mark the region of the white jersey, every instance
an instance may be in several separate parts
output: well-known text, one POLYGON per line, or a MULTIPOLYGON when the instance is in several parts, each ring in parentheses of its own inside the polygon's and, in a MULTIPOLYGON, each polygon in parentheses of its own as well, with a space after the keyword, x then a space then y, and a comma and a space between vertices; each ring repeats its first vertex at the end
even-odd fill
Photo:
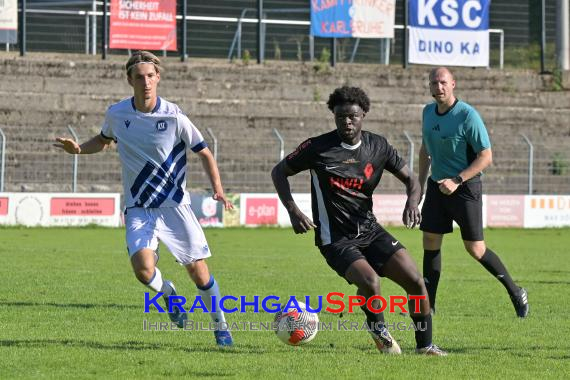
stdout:
POLYGON ((184 204, 190 204, 190 197, 186 189, 186 172, 187 164, 186 151, 189 147, 195 153, 207 147, 202 135, 177 105, 159 98, 155 107, 149 114, 136 110, 133 97, 110 106, 107 111, 101 135, 116 142, 122 166, 122 177, 125 201, 125 207, 144 207, 148 208, 165 207, 174 207, 184 204))

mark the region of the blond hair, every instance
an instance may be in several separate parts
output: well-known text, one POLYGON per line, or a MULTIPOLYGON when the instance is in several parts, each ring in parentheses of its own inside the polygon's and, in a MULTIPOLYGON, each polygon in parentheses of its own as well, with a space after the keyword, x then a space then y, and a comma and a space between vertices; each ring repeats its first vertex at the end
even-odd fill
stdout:
POLYGON ((132 68, 139 64, 146 63, 152 63, 154 66, 157 73, 161 73, 162 69, 160 61, 155 55, 147 51, 140 50, 133 53, 130 57, 125 65, 125 69, 128 77, 132 69, 132 68))

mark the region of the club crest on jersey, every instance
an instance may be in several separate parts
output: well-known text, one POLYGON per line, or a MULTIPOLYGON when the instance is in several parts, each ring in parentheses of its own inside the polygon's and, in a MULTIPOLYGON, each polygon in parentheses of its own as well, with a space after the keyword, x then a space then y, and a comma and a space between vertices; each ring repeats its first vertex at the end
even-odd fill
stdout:
POLYGON ((168 126, 166 121, 164 120, 160 120, 156 122, 156 127, 157 131, 162 132, 166 131, 168 126))
POLYGON ((131 121, 129 120, 124 120, 125 127, 128 129, 131 123, 131 121))
POLYGON ((374 169, 371 163, 367 163, 364 170, 364 174, 366 178, 366 179, 370 179, 374 171, 374 169))

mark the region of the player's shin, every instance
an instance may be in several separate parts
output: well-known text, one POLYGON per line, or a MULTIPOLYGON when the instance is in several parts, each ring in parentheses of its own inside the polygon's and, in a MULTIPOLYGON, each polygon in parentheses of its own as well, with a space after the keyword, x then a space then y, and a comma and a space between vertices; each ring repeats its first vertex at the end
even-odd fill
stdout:
POLYGON ((415 330, 415 336, 417 348, 422 348, 429 347, 432 343, 432 320, 431 313, 427 315, 423 315, 411 316, 414 324, 415 330))
POLYGON ((147 285, 147 287, 157 292, 163 293, 162 297, 164 301, 168 315, 171 321, 175 323, 180 327, 184 327, 185 320, 187 319, 186 313, 182 312, 179 307, 174 305, 170 309, 170 301, 169 296, 177 296, 176 291, 172 282, 167 280, 163 280, 161 272, 156 266, 155 268, 155 272, 151 280, 147 285))
POLYGON ((436 294, 438 286, 441 270, 441 250, 424 250, 423 263, 423 273, 425 285, 427 290, 430 302, 430 306, 433 311, 435 311, 436 294))
MULTIPOLYGON (((374 329, 379 330, 384 327, 385 321, 383 312, 376 313, 368 309, 367 304, 364 304, 361 308, 365 314, 367 318, 367 324, 370 329, 374 329)), ((372 306, 377 309, 379 308, 379 304, 378 300, 372 301, 372 306)))
POLYGON ((160 292, 164 293, 164 297, 168 296, 172 293, 173 289, 170 282, 163 280, 161 272, 158 267, 155 267, 155 272, 152 278, 146 286, 156 292, 160 292))
POLYGON ((214 295, 217 303, 221 298, 219 287, 217 282, 211 274, 210 279, 206 285, 202 286, 197 286, 200 295, 205 305, 210 312, 210 314, 212 321, 221 324, 225 324, 226 320, 223 312, 218 305, 214 308, 212 304, 212 298, 214 295))
POLYGON ((483 255, 479 261, 489 272, 501 282, 508 292, 511 297, 517 295, 520 289, 514 282, 508 272, 506 268, 498 256, 490 249, 486 249, 485 253, 483 255))

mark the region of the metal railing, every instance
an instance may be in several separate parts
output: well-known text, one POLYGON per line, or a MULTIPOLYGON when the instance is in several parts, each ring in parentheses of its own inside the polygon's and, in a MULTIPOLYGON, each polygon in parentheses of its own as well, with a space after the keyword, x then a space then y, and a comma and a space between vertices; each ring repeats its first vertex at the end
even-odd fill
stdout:
POLYGON ((534 147, 530 140, 526 135, 521 133, 520 135, 521 135, 527 144, 529 148, 529 157, 528 162, 529 160, 528 169, 528 194, 533 194, 533 177, 534 155, 534 147))
MULTIPOLYGON (((247 18, 245 17, 248 12, 256 12, 258 9, 250 8, 244 8, 242 11, 237 21, 237 26, 228 54, 228 60, 231 60, 233 56, 233 52, 237 43, 237 58, 242 59, 242 25, 245 23, 251 23, 256 24, 260 21, 256 18, 247 18)), ((265 57, 264 47, 265 49, 266 31, 265 27, 267 24, 286 25, 297 25, 310 26, 310 22, 299 20, 273 20, 262 17, 262 26, 261 45, 262 49, 261 54, 261 58, 265 57)), ((309 8, 291 8, 289 9, 268 9, 263 12, 264 17, 268 13, 309 13, 309 8)), ((311 57, 314 57, 314 52, 311 52, 311 57)), ((215 21, 210 19, 209 21, 215 21)))
POLYGON ((217 161, 218 155, 218 141, 216 137, 211 128, 207 127, 209 128, 206 129, 208 134, 213 141, 213 155, 215 160, 217 161))
MULTIPOLYGON (((98 155, 96 160, 82 160, 80 166, 75 157, 64 154, 59 150, 45 148, 52 145, 53 138, 63 133, 63 128, 51 131, 44 128, 28 129, 7 126, 0 130, 2 152, 0 170, 0 191, 121 191, 121 169, 115 148, 98 155)), ((570 138, 536 138, 536 142, 531 141, 531 137, 525 135, 518 141, 506 136, 492 136, 494 163, 484 174, 485 192, 493 194, 547 194, 570 194, 570 161, 566 148, 570 143, 570 138)), ((208 128, 209 141, 213 143, 224 184, 228 191, 239 192, 270 192, 274 191, 269 174, 272 167, 310 135, 316 135, 325 131, 306 131, 306 137, 301 131, 272 128, 260 130, 254 136, 250 134, 241 138, 223 128, 215 133, 208 128)), ((401 157, 406 157, 410 168, 416 167, 417 159, 414 147, 421 141, 421 136, 403 131, 385 136, 398 151, 401 157)), ((189 155, 188 185, 193 188, 210 188, 209 180, 204 174, 198 159, 189 155)), ((402 192, 402 184, 392 176, 384 175, 378 190, 384 193, 402 192)), ((308 192, 307 172, 291 178, 292 190, 300 192, 308 192)), ((75 139, 79 140, 74 128, 68 130, 75 139)), ((91 135, 92 131, 87 128, 82 135, 91 135)))
MULTIPOLYGON (((77 185, 78 163, 78 159, 79 155, 74 153, 73 158, 73 169, 72 188, 72 192, 77 192, 77 185)), ((72 134, 74 141, 79 144, 80 142, 76 133, 74 129, 69 125, 67 127, 68 131, 72 134)))
POLYGON ((273 132, 277 139, 278 139, 279 145, 279 160, 282 160, 284 157, 284 149, 285 143, 283 138, 279 132, 276 128, 273 128, 273 132))
POLYGON ((409 156, 408 165, 411 172, 413 172, 414 164, 414 160, 415 156, 414 151, 414 143, 410 135, 407 131, 404 131, 403 133, 409 143, 409 156))

